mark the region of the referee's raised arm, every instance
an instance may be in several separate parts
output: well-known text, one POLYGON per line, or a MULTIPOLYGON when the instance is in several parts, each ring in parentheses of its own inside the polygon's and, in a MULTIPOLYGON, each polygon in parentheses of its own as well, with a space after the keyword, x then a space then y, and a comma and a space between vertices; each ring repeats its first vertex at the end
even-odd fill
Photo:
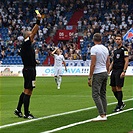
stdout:
POLYGON ((37 20, 35 25, 32 30, 30 36, 31 41, 33 42, 34 38, 34 37, 36 34, 39 28, 41 18, 41 14, 38 14, 37 16, 37 20))

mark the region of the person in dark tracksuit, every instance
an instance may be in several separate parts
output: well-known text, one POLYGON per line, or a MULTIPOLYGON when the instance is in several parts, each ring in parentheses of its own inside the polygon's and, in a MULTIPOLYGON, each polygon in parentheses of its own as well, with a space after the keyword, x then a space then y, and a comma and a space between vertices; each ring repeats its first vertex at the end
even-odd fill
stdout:
POLYGON ((125 75, 128 65, 129 59, 128 55, 128 51, 127 48, 124 47, 122 43, 122 37, 120 34, 116 35, 115 40, 116 45, 117 43, 117 48, 118 49, 114 50, 113 56, 113 60, 109 68, 109 74, 112 69, 112 72, 110 78, 110 85, 112 88, 113 93, 118 102, 118 105, 117 103, 115 110, 114 108, 113 112, 118 112, 120 111, 126 106, 124 102, 122 102, 123 96, 122 88, 124 85, 124 79, 125 75))
POLYGON ((30 98, 32 94, 33 88, 35 88, 36 72, 36 63, 37 63, 35 59, 35 51, 33 46, 32 43, 37 32, 38 31, 40 22, 41 16, 39 13, 37 16, 37 20, 35 25, 32 30, 33 31, 24 31, 23 36, 24 34, 24 40, 21 47, 21 52, 20 52, 22 60, 24 66, 22 71, 24 80, 24 90, 20 95, 17 107, 14 112, 15 115, 19 117, 25 117, 23 118, 33 119, 34 117, 30 112, 29 110, 30 98), (24 116, 22 115, 21 108, 24 103, 24 116))

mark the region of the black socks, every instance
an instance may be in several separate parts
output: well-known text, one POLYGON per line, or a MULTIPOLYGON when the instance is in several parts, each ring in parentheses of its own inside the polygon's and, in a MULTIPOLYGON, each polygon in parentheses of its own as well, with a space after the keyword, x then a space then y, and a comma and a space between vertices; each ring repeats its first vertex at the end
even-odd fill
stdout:
POLYGON ((30 95, 25 94, 24 97, 23 101, 24 105, 24 114, 27 116, 29 113, 29 109, 30 99, 30 95))
POLYGON ((122 101, 123 95, 122 91, 118 91, 117 93, 118 105, 120 106, 124 103, 122 101))
POLYGON ((117 91, 113 91, 114 95, 118 101, 117 91))
POLYGON ((123 104, 122 99, 123 99, 123 95, 122 91, 117 91, 113 92, 114 94, 114 95, 118 101, 118 105, 121 106, 123 104))
POLYGON ((19 98, 19 100, 17 108, 17 109, 20 113, 21 111, 22 104, 24 104, 24 114, 27 115, 29 114, 29 109, 30 99, 30 95, 24 94, 24 92, 22 92, 19 98))
POLYGON ((18 107, 17 105, 17 110, 21 112, 21 108, 23 103, 24 94, 25 96, 24 92, 22 92, 19 98, 18 107))

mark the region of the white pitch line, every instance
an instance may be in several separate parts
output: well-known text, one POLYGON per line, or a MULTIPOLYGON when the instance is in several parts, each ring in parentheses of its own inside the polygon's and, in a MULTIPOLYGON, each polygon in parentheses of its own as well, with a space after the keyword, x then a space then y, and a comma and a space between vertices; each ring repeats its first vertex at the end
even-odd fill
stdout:
MULTIPOLYGON (((42 132, 40 133, 51 133, 65 129, 79 125, 90 122, 92 122, 92 119, 88 119, 90 120, 86 120, 84 121, 78 122, 64 126, 50 130, 42 132)), ((116 115, 129 111, 133 110, 133 108, 129 108, 129 109, 118 112, 107 115, 107 117, 113 116, 116 115)))
MULTIPOLYGON (((31 122, 40 120, 45 119, 46 119, 59 116, 70 114, 79 112, 89 110, 96 108, 96 106, 92 106, 94 107, 85 108, 77 110, 66 112, 52 115, 42 117, 34 119, 24 121, 13 123, 0 126, 0 129, 13 126, 19 125, 31 122)), ((133 98, 129 99, 123 100, 124 102, 133 100, 133 98)), ((109 105, 118 104, 116 103, 118 102, 114 102, 112 103, 107 104, 109 105)))

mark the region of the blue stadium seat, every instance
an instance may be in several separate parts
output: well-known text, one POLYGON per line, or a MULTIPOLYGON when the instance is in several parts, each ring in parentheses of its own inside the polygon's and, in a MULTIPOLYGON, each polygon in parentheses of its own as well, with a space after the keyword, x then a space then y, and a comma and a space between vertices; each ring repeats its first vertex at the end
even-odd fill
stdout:
POLYGON ((130 61, 129 64, 131 66, 133 66, 133 61, 130 61))
POLYGON ((6 62, 7 65, 10 65, 10 61, 8 59, 6 62))

